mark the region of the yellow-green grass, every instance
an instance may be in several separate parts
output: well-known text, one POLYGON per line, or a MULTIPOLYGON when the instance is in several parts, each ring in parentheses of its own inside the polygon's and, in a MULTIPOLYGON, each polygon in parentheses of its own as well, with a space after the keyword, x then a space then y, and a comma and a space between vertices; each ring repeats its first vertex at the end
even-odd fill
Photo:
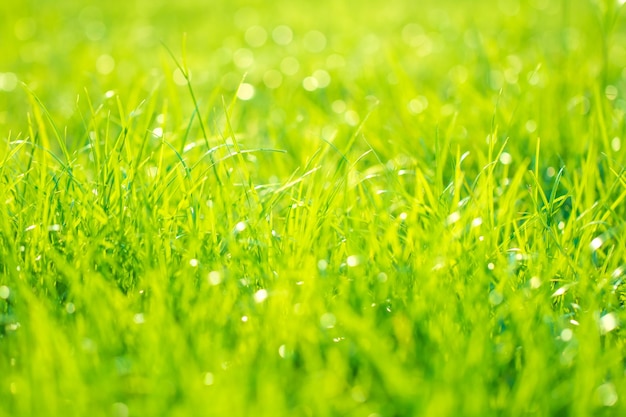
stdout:
POLYGON ((103 3, 33 1, 0 4, 2 51, 0 58, 0 416, 363 416, 622 415, 626 410, 624 331, 625 215, 626 11, 620 1, 384 1, 170 2, 139 0, 103 3))

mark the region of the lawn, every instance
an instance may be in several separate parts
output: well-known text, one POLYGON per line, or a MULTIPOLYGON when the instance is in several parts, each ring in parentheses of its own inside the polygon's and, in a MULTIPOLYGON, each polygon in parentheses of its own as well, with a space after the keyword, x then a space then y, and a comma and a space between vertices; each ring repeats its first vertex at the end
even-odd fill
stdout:
POLYGON ((93 416, 127 417, 158 416, 615 416, 626 415, 626 206, 626 7, 623 0, 460 0, 284 1, 118 0, 97 3, 74 0, 6 0, 0 6, 0 417, 93 416))

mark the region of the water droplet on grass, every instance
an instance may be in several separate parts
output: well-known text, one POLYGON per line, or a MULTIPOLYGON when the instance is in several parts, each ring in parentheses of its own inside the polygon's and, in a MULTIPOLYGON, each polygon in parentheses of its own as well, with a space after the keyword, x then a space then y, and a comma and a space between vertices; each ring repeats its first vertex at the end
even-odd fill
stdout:
POLYGON ((196 259, 191 259, 189 262, 189 264, 190 266, 195 268, 196 267, 199 265, 199 261, 196 259))
POLYGON ((209 284, 214 286, 219 285, 222 281, 222 275, 220 272, 216 271, 211 271, 208 275, 207 279, 208 279, 209 284))
POLYGON ((70 302, 68 302, 65 307, 66 312, 71 315, 75 313, 76 309, 74 304, 70 302))
POLYGON ((254 55, 252 51, 246 48, 241 48, 236 50, 233 54, 233 62, 235 66, 241 69, 245 69, 249 68, 254 64, 255 60, 254 55))
POLYGON ((255 90, 254 86, 248 83, 242 83, 239 87, 237 91, 237 96, 240 100, 245 101, 251 100, 254 96, 255 94, 255 90))
POLYGON ((504 298, 502 294, 498 291, 494 290, 490 292, 489 297, 489 301, 492 305, 496 306, 502 303, 502 302, 504 298))
POLYGON ((618 89, 613 85, 607 85, 605 89, 605 95, 607 99, 611 101, 615 100, 618 96, 618 89))
POLYGON ((530 286, 532 289, 536 289, 540 287, 541 285, 541 281, 539 277, 533 276, 529 281, 530 286))
POLYGON ((350 257, 349 255, 346 261, 346 262, 349 267, 355 267, 361 264, 362 263, 362 259, 360 256, 356 255, 351 255, 350 257))
POLYGON ((293 38, 293 33, 292 29, 288 26, 284 25, 279 25, 273 29, 272 34, 272 38, 276 44, 284 46, 292 42, 293 38))
POLYGON ((360 403, 364 403, 367 399, 367 397, 365 392, 360 386, 356 386, 352 388, 351 392, 351 396, 354 401, 360 403))
POLYGON ((103 54, 98 57, 96 61, 96 68, 98 72, 102 75, 107 75, 113 72, 115 68, 115 62, 114 58, 107 54, 103 54))
POLYGON ((504 165, 508 165, 512 163, 512 157, 509 153, 505 152, 503 152, 500 156, 499 161, 500 159, 500 163, 504 165))
POLYGON ((612 383, 608 382, 601 385, 596 389, 596 394, 597 398, 602 405, 608 407, 612 407, 617 403, 618 399, 618 395, 616 391, 615 387, 612 383))
POLYGON ((344 119, 347 124, 351 126, 356 126, 360 123, 360 118, 357 112, 353 110, 347 110, 344 115, 344 119))
POLYGON ((483 221, 484 220, 480 217, 479 217, 472 219, 471 226, 474 227, 478 227, 482 225, 483 221))
POLYGON ((568 342, 573 338, 573 332, 571 329, 567 328, 566 328, 562 330, 560 334, 561 340, 568 342))
POLYGON ((129 415, 129 409, 127 405, 121 402, 117 402, 113 404, 113 416, 116 417, 128 417, 129 415))
POLYGON ((319 86, 318 80, 311 76, 307 76, 309 77, 304 78, 302 82, 302 85, 305 90, 311 92, 315 91, 319 86))
POLYGON ((282 83, 283 77, 280 71, 274 69, 270 69, 264 73, 263 77, 263 81, 266 87, 271 89, 275 89, 279 87, 282 83))
POLYGON ((604 239, 600 236, 598 236, 591 241, 590 246, 591 250, 595 251, 596 250, 600 248, 603 244, 604 243, 604 239))
POLYGON ((315 30, 307 32, 304 36, 303 41, 304 47, 308 52, 315 53, 321 52, 325 49, 327 42, 326 37, 322 32, 315 30))
POLYGON ((525 129, 526 129, 528 133, 534 133, 537 129, 537 123, 533 120, 528 120, 525 124, 525 129))
POLYGON ((213 373, 209 372, 207 372, 204 377, 204 385, 209 386, 213 385, 214 383, 214 377, 213 373))
POLYGON ((336 317, 331 313, 326 313, 321 316, 320 321, 321 326, 328 329, 333 328, 336 324, 336 317))
POLYGON ((452 213, 446 218, 445 224, 448 225, 450 225, 455 223, 459 221, 461 217, 461 214, 457 211, 452 213))
POLYGON ((619 137, 614 137, 611 142, 611 146, 612 150, 616 152, 620 151, 621 147, 621 141, 619 137))
POLYGON ((17 85, 18 80, 16 75, 11 72, 7 72, 3 73, 0 72, 0 90, 5 91, 13 91, 17 85))
POLYGON ((618 327, 618 321, 616 316, 612 313, 608 313, 600 318, 599 323, 600 329, 602 333, 608 333, 614 330, 618 327))
POLYGON ((267 299, 269 294, 268 295, 268 291, 264 289, 262 289, 258 291, 253 296, 256 303, 261 303, 267 299))
POLYGON ((336 100, 332 103, 331 107, 334 113, 340 114, 346 111, 347 107, 345 101, 341 100, 336 100))
POLYGON ((145 322, 145 318, 143 313, 138 313, 133 316, 133 322, 136 324, 142 324, 145 322))
POLYGON ((182 71, 178 68, 176 68, 173 72, 173 79, 175 84, 180 86, 184 86, 187 85, 187 80, 185 76, 182 71))
POLYGON ((245 39, 248 44, 252 47, 260 47, 264 45, 267 39, 267 33, 265 29, 260 26, 256 25, 248 28, 245 33, 245 39))
POLYGON ((5 300, 9 298, 10 294, 10 290, 8 286, 2 285, 4 286, 0 286, 0 298, 5 300))
POLYGON ((323 272, 324 270, 325 272, 328 267, 328 263, 326 260, 322 259, 318 261, 317 266, 319 270, 323 272))
POLYGON ((331 78, 328 72, 324 70, 320 69, 313 72, 312 76, 317 82, 317 88, 327 88, 331 81, 331 78))
POLYGON ((409 112, 415 115, 421 114, 423 112, 428 108, 429 103, 426 97, 422 96, 419 96, 410 100, 408 103, 408 108, 409 112))
POLYGON ((298 71, 300 67, 299 61, 295 57, 289 56, 283 59, 280 64, 280 69, 284 75, 295 75, 298 71))

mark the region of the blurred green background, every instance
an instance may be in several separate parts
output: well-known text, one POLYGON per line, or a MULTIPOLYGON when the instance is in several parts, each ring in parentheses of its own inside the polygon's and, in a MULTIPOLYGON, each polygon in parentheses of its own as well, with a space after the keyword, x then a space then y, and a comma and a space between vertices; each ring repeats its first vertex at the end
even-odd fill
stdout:
POLYGON ((445 123, 446 117, 456 113, 454 140, 467 142, 469 137, 489 132, 495 110, 503 136, 542 136, 561 156, 584 142, 571 140, 594 94, 607 95, 616 109, 625 112, 626 101, 616 93, 625 89, 626 31, 619 1, 577 1, 515 0, 481 1, 371 1, 366 4, 353 1, 282 1, 272 2, 134 1, 100 3, 42 0, 0 4, 2 54, 0 58, 0 129, 16 133, 25 131, 27 104, 17 81, 27 83, 61 124, 76 117, 77 96, 86 92, 96 100, 110 90, 123 92, 123 102, 131 108, 153 92, 180 92, 183 98, 172 106, 182 122, 191 106, 185 87, 176 84, 174 61, 167 55, 165 44, 178 58, 186 35, 186 60, 202 105, 216 105, 209 100, 212 95, 231 97, 243 78, 256 89, 254 97, 244 108, 252 122, 242 129, 253 135, 268 127, 284 127, 300 119, 334 114, 331 103, 340 100, 357 109, 361 119, 372 102, 379 107, 374 117, 391 131, 400 126, 432 137, 432 124, 445 123), (303 89, 303 81, 316 72, 328 86, 311 93, 303 89), (482 121, 483 132, 476 131, 476 122, 482 121), (309 109, 291 104, 309 102, 309 109), (267 121, 266 127, 257 123, 258 116, 267 121))

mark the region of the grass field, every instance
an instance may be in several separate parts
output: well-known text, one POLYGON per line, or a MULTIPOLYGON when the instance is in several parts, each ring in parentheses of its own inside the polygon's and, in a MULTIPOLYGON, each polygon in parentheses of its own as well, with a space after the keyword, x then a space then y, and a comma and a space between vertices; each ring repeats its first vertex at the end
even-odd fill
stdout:
POLYGON ((25 0, 0 4, 0 416, 341 416, 384 417, 425 416, 626 416, 626 193, 626 7, 623 0, 367 1, 271 1, 132 0, 104 2, 25 0))

